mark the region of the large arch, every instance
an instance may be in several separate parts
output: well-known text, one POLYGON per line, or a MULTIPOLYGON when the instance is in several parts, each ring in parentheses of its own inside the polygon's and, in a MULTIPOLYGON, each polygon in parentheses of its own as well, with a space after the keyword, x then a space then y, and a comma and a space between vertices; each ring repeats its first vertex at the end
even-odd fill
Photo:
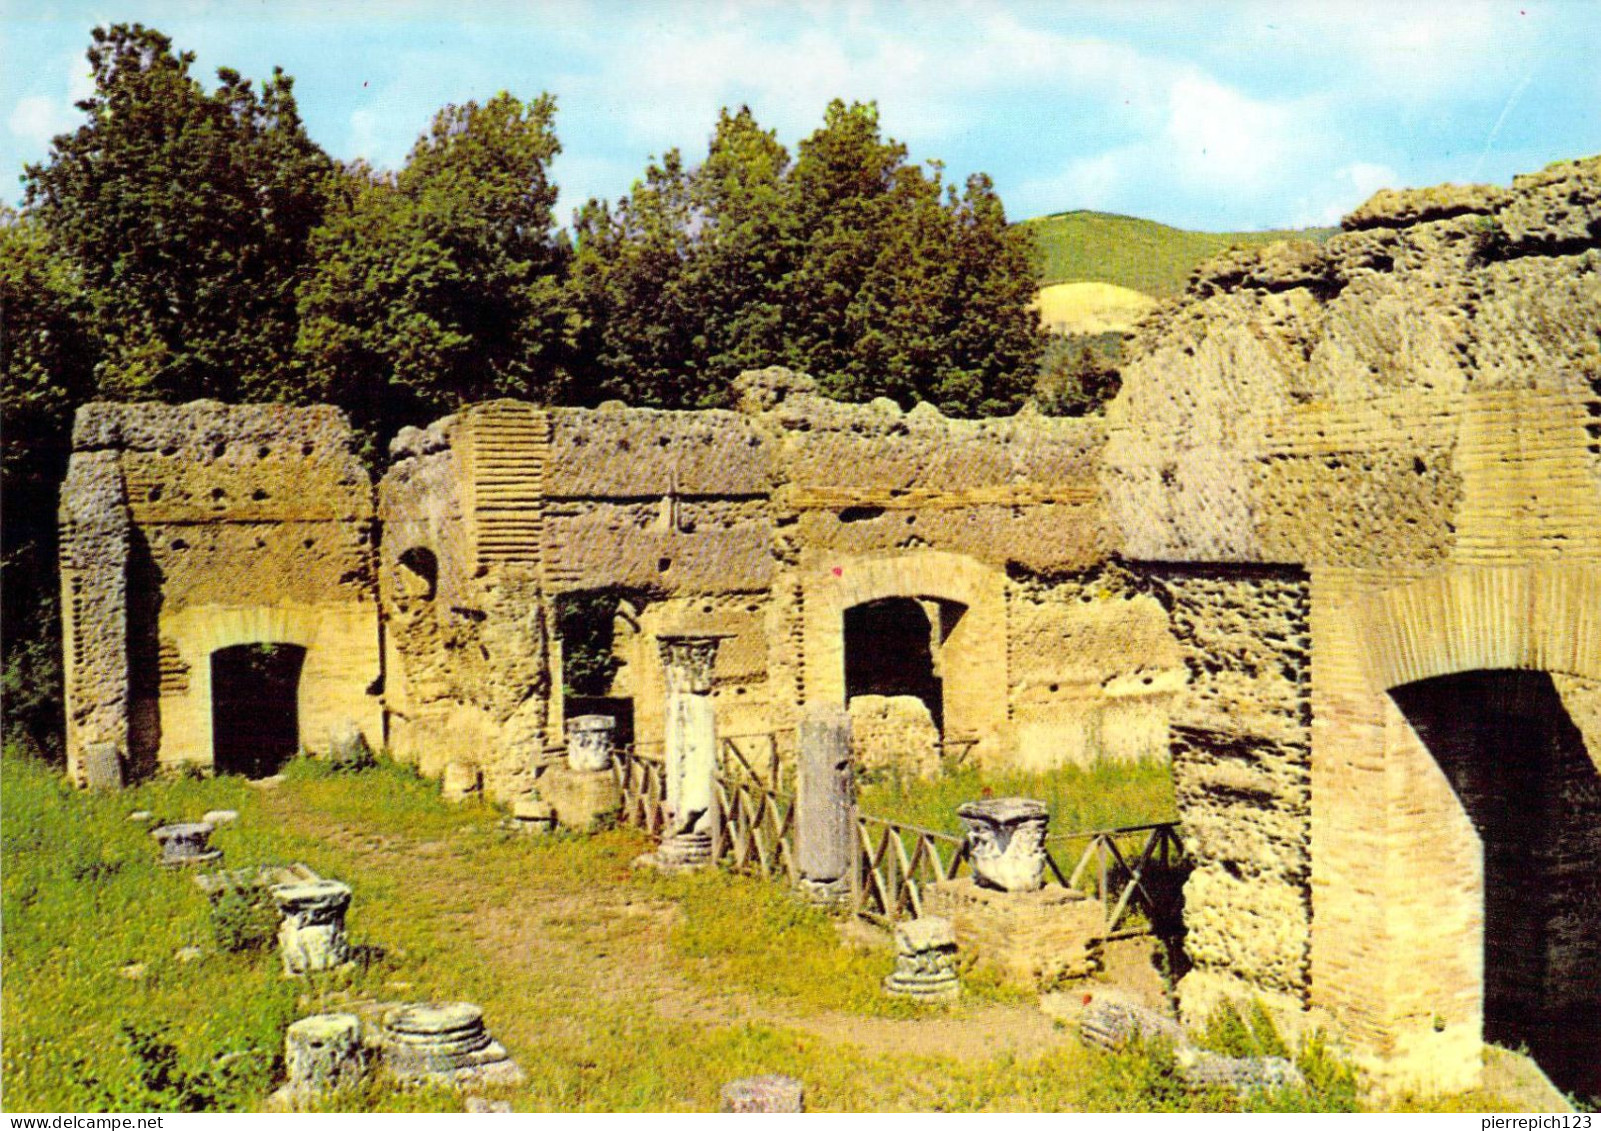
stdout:
POLYGON ((214 765, 212 658, 218 652, 248 644, 289 645, 304 649, 297 702, 301 747, 317 752, 326 748, 329 729, 347 719, 355 722, 375 749, 384 743, 379 695, 381 669, 377 624, 370 604, 289 605, 268 606, 193 606, 161 618, 160 632, 163 656, 159 706, 160 732, 159 763, 166 765, 188 763, 208 767, 214 765))
POLYGON ((1464 784, 1466 770, 1500 756, 1529 757, 1521 746, 1491 753, 1469 734, 1489 697, 1541 698, 1551 732, 1568 734, 1601 768, 1601 566, 1548 564, 1522 567, 1457 567, 1391 585, 1353 571, 1321 570, 1313 573, 1313 696, 1312 833, 1313 844, 1312 1003, 1334 1013, 1387 1078, 1399 1085, 1447 1088, 1478 1083, 1486 1018, 1486 884, 1507 883, 1499 861, 1486 861, 1486 831, 1501 817, 1464 784), (1533 695, 1520 675, 1537 677, 1550 694, 1533 695))
POLYGON ((1001 570, 964 555, 928 550, 876 557, 822 555, 803 571, 804 697, 809 702, 846 703, 845 616, 848 609, 894 598, 910 598, 963 607, 940 647, 945 738, 978 740, 975 755, 982 760, 995 752, 1007 719, 1006 577, 1001 570))

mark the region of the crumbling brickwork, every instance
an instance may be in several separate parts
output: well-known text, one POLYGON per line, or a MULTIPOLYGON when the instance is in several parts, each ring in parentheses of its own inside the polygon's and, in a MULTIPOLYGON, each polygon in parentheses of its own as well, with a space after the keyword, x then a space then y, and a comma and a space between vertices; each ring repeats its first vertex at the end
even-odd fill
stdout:
POLYGON ((81 719, 69 737, 69 764, 75 768, 86 741, 114 741, 133 766, 212 762, 212 655, 242 644, 284 644, 306 649, 296 706, 302 747, 324 750, 331 729, 353 722, 374 746, 382 744, 370 480, 352 452, 348 423, 335 409, 197 402, 185 406, 92 404, 79 411, 61 510, 64 538, 65 638, 69 661, 69 713, 81 719))
POLYGON ((1510 875, 1485 853, 1507 825, 1488 752, 1450 708, 1462 687, 1489 687, 1552 737, 1523 752, 1538 791, 1590 813, 1601 748, 1601 157, 1518 178, 1509 189, 1470 186, 1377 194, 1325 244, 1283 243, 1220 255, 1134 335, 1119 395, 1102 418, 949 420, 930 407, 830 402, 808 377, 777 368, 743 374, 729 412, 551 408, 497 400, 399 435, 375 497, 333 409, 90 405, 81 411, 61 510, 70 759, 75 778, 116 759, 211 762, 210 661, 221 648, 261 641, 305 647, 298 714, 306 747, 345 719, 428 773, 505 798, 527 794, 562 748, 568 697, 624 714, 639 745, 661 741, 665 694, 657 638, 686 630, 722 631, 713 696, 722 735, 776 734, 781 755, 806 703, 897 704, 916 725, 925 765, 959 750, 978 767, 1038 767, 1171 753, 1185 839, 1196 858, 1185 901, 1192 969, 1179 992, 1191 1016, 1222 996, 1262 998, 1289 1021, 1332 1021, 1386 1079, 1443 1088, 1477 1081, 1482 1035, 1502 1018, 1505 993, 1539 1016, 1596 1016, 1591 924, 1601 912, 1590 834, 1570 826, 1540 849, 1537 870, 1554 892, 1532 924, 1546 966, 1527 972, 1485 940, 1510 875), (609 655, 579 657, 562 615, 581 605, 609 655), (861 678, 876 657, 894 678, 861 678))

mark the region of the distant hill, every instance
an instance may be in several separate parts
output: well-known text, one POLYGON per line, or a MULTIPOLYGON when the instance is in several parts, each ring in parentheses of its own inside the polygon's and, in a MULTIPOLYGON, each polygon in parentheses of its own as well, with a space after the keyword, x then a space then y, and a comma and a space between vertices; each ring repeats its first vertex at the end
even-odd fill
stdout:
POLYGON ((1222 233, 1187 231, 1144 219, 1092 211, 1068 211, 1022 222, 1036 237, 1040 286, 1066 283, 1105 283, 1127 288, 1158 299, 1181 292, 1194 266, 1230 246, 1262 244, 1291 237, 1321 242, 1337 232, 1336 228, 1222 233))

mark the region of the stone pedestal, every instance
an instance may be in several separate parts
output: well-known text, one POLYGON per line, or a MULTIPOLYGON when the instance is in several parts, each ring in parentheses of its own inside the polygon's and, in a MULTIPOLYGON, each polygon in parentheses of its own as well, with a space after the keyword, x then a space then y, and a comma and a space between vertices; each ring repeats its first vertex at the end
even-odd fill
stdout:
POLYGON ((616 720, 608 715, 581 715, 566 720, 568 766, 573 772, 590 773, 611 770, 616 720))
POLYGON ((951 920, 964 948, 1011 983, 1030 988, 1046 988, 1064 979, 1086 976, 1098 968, 1096 946, 1104 930, 1104 914, 1100 902, 1074 890, 1054 886, 1026 892, 1000 892, 981 887, 970 878, 964 877, 924 889, 925 911, 951 920))
POLYGON ((795 841, 800 890, 815 903, 834 904, 849 898, 852 872, 858 854, 850 715, 840 706, 829 704, 810 704, 799 726, 799 757, 795 822, 795 841))
POLYGON ((613 817, 620 811, 622 800, 621 789, 612 770, 577 771, 564 764, 556 764, 547 768, 537 779, 535 787, 540 798, 550 806, 558 823, 565 828, 582 832, 591 830, 613 817))
POLYGON ((381 1018, 379 1041, 387 1071, 400 1079, 461 1084, 474 1083, 516 1085, 525 1077, 503 1047, 487 1032, 480 1007, 466 1002, 409 1004, 391 1008, 381 1018))
POLYGON ((119 790, 124 787, 124 773, 122 760, 116 745, 111 743, 90 743, 83 746, 82 763, 85 786, 92 791, 108 791, 119 790))
POLYGON ((1008 892, 1026 892, 1041 889, 1045 865, 1044 842, 1047 830, 1048 810, 1043 802, 1021 798, 997 798, 965 803, 956 812, 966 827, 974 874, 980 886, 1008 892))
POLYGON ((287 1028, 285 1040, 285 1062, 288 1079, 286 1100, 308 1100, 319 1094, 360 1085, 365 1070, 359 1019, 353 1014, 334 1013, 314 1015, 294 1022, 287 1028))
POLYGON ((162 852, 159 862, 163 867, 180 867, 213 862, 222 859, 223 850, 212 848, 208 843, 215 826, 205 822, 195 822, 160 826, 150 832, 160 845, 162 852))
POLYGON ((804 1088, 801 1081, 784 1075, 766 1075, 735 1080, 724 1085, 721 1091, 721 1113, 804 1113, 804 1088))
POLYGON ((479 796, 482 786, 482 777, 478 767, 465 762, 453 761, 445 765, 442 776, 441 795, 444 800, 459 803, 479 796))
POLYGON ((717 649, 727 633, 664 634, 658 638, 666 691, 665 743, 666 763, 666 824, 661 849, 644 860, 670 871, 711 864, 720 821, 715 782, 717 766, 717 738, 715 712, 711 695, 717 649))
POLYGON ((960 985, 956 968, 957 950, 954 928, 950 921, 941 917, 927 916, 898 924, 895 929, 896 969, 882 983, 886 992, 922 1002, 937 1003, 953 1001, 960 996, 960 985))
POLYGON ((351 900, 351 888, 333 879, 276 885, 269 890, 283 917, 278 936, 284 972, 292 977, 336 968, 350 959, 350 951, 345 932, 345 915, 351 900))

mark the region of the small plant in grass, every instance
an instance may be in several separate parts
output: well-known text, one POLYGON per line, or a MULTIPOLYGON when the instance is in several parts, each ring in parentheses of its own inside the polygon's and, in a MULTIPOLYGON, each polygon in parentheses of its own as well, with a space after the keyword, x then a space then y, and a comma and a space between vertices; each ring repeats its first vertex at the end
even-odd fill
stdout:
POLYGON ((264 949, 274 938, 281 917, 266 887, 257 886, 245 888, 227 887, 211 900, 211 917, 214 936, 219 948, 227 953, 240 953, 264 949))

